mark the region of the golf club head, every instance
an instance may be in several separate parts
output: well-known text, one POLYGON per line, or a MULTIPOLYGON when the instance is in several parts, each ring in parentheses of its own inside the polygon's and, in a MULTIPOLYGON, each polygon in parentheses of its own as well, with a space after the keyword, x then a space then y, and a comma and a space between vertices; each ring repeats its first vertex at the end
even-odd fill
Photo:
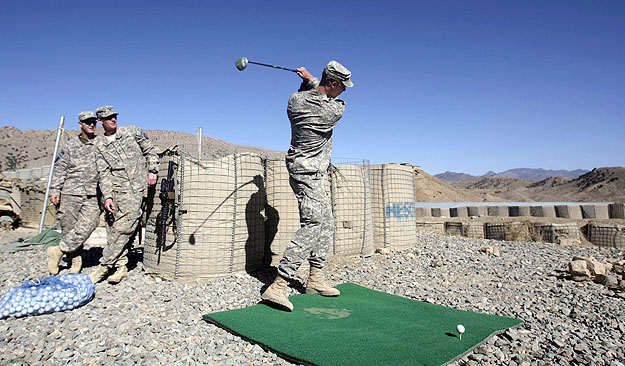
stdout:
POLYGON ((241 57, 236 60, 236 67, 239 71, 243 71, 246 67, 248 63, 248 59, 245 57, 241 57))

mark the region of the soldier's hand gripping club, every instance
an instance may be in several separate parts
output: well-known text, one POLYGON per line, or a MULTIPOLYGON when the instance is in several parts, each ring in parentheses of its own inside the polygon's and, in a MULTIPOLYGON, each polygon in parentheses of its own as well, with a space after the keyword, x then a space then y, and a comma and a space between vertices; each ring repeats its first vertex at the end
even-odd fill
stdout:
POLYGON ((296 71, 297 75, 301 77, 304 81, 308 82, 314 78, 314 76, 304 67, 300 67, 296 69, 296 71))

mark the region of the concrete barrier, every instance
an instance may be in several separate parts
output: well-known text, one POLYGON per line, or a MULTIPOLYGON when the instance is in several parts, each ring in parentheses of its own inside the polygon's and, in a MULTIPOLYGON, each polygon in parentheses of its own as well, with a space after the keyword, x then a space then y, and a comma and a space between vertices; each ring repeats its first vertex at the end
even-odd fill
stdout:
POLYGON ((582 214, 584 219, 610 219, 609 210, 609 204, 592 204, 590 205, 581 205, 582 214))
POLYGON ((556 213, 555 206, 551 205, 538 205, 536 206, 530 206, 530 215, 536 217, 556 218, 557 217, 556 213))
POLYGON ((511 217, 530 216, 530 210, 529 206, 509 206, 509 216, 511 217))
POLYGON ((556 205, 555 208, 557 217, 563 218, 578 219, 582 219, 583 217, 580 205, 556 205))
POLYGON ((469 217, 470 216, 482 217, 488 215, 488 208, 485 206, 470 206, 468 207, 467 208, 469 217))
POLYGON ((450 210, 450 208, 432 208, 432 216, 435 217, 451 217, 450 210))
POLYGON ((488 216, 490 216, 509 217, 509 210, 508 206, 488 206, 487 208, 488 216))
POLYGON ((450 217, 456 217, 465 218, 469 217, 468 210, 468 208, 464 206, 460 207, 458 207, 450 208, 450 217))
POLYGON ((432 209, 428 207, 416 207, 415 209, 415 213, 416 217, 432 217, 432 209))

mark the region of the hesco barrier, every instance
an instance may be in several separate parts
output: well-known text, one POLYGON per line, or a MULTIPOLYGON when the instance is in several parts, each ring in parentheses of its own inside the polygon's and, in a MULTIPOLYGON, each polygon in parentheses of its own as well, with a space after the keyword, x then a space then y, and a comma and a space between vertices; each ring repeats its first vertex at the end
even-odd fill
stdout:
POLYGON ((463 236, 474 238, 511 241, 538 241, 556 243, 571 243, 580 241, 580 234, 578 224, 574 222, 564 223, 547 223, 523 221, 524 222, 503 222, 491 223, 446 221, 448 222, 417 222, 417 229, 443 233, 450 235, 463 236))
POLYGON ((284 159, 276 159, 272 160, 267 160, 267 198, 266 214, 267 218, 265 230, 266 240, 269 249, 267 261, 273 266, 277 266, 287 246, 290 242, 293 235, 300 227, 299 218, 298 202, 289 184, 289 174, 284 159))
POLYGON ((625 226, 616 224, 606 224, 591 222, 587 226, 588 239, 592 243, 599 246, 621 248, 625 248, 625 226))
MULTIPOLYGON (((43 201, 45 197, 46 181, 40 181, 36 183, 18 183, 18 188, 12 188, 15 189, 19 189, 19 200, 21 213, 20 216, 22 222, 32 225, 39 225, 43 206, 43 201)), ((56 221, 56 207, 48 203, 44 220, 44 226, 52 226, 56 221)))
MULTIPOLYGON (((178 159, 178 184, 177 197, 179 211, 176 220, 170 220, 164 245, 159 244, 162 240, 158 232, 160 227, 157 220, 161 205, 157 196, 148 220, 145 242, 144 266, 148 272, 154 272, 167 277, 213 277, 245 270, 255 270, 263 265, 265 243, 264 236, 264 221, 265 196, 264 179, 265 169, 262 157, 249 153, 241 153, 224 157, 218 160, 200 161, 183 153, 178 159)), ((161 161, 159 183, 167 172, 167 163, 161 161)))
MULTIPOLYGON (((214 277, 242 271, 252 271, 266 264, 277 265, 296 230, 300 227, 298 204, 289 184, 289 176, 283 160, 267 160, 255 154, 243 153, 227 156, 218 160, 198 160, 183 153, 171 152, 161 157, 157 192, 148 213, 144 251, 144 265, 147 271, 167 278, 190 277, 214 277), (170 160, 178 166, 176 171, 175 216, 171 212, 166 223, 164 238, 160 222, 161 202, 158 191, 167 173, 170 160)), ((328 175, 327 188, 331 196, 337 231, 329 253, 338 255, 357 254, 370 255, 374 252, 368 160, 358 165, 341 165, 328 175)))
POLYGON ((474 238, 479 238, 483 239, 485 237, 484 228, 484 224, 478 223, 469 223, 467 224, 463 224, 463 235, 467 237, 474 238))
POLYGON ((459 222, 446 222, 445 225, 445 233, 449 235, 459 236, 463 236, 463 224, 459 222))
POLYGON ((375 242, 375 246, 399 250, 412 247, 416 244, 416 231, 415 196, 416 196, 413 167, 404 165, 389 164, 371 166, 372 207, 375 242))
POLYGON ((427 231, 444 234, 445 232, 445 222, 417 222, 416 225, 417 230, 422 231, 427 231))
POLYGON ((336 227, 335 243, 333 253, 339 255, 361 254, 366 255, 372 255, 375 249, 373 234, 373 225, 371 197, 370 168, 368 161, 364 161, 361 165, 345 164, 340 165, 330 173, 331 189, 331 195, 336 227))
POLYGON ((531 224, 526 222, 509 222, 505 223, 485 223, 484 228, 485 238, 487 239, 511 241, 532 241, 531 229, 531 224))
POLYGON ((580 241, 580 232, 577 223, 572 222, 570 223, 535 223, 532 225, 533 231, 531 235, 535 241, 539 241, 553 243, 564 243, 568 240, 580 241))
POLYGON ((625 204, 621 203, 614 203, 609 205, 609 210, 610 218, 617 219, 625 219, 625 204))

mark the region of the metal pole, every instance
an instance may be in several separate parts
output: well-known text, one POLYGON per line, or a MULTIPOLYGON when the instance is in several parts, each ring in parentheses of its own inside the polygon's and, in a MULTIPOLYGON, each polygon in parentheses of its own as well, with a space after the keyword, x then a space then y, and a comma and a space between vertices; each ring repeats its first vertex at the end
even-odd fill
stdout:
POLYGON ((199 127, 198 134, 198 160, 201 160, 202 158, 202 127, 199 127))
POLYGON ((55 161, 57 156, 58 149, 63 128, 65 116, 61 115, 60 118, 55 146, 54 150, 47 183, 46 191, 43 203, 41 218, 38 233, 42 232, 43 228, 49 195, 49 191, 53 174, 55 161))

